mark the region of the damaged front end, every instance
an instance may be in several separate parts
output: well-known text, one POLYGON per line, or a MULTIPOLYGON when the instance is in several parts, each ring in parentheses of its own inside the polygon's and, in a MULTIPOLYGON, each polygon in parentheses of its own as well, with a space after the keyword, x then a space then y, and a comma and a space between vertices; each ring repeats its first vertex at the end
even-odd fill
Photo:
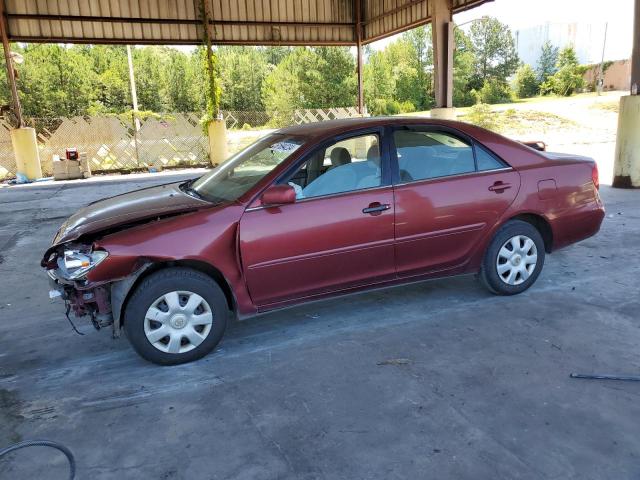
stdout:
POLYGON ((149 262, 142 258, 116 259, 117 255, 109 253, 100 243, 104 238, 122 231, 149 224, 156 225, 162 221, 211 206, 210 202, 189 193, 188 182, 175 182, 126 193, 94 202, 76 212, 62 224, 41 262, 51 280, 51 298, 61 297, 66 304, 68 316, 72 311, 76 317, 89 317, 95 328, 100 329, 112 324, 114 337, 119 336, 121 311, 128 292, 137 277, 149 266, 149 262))
POLYGON ((99 330, 113 324, 113 318, 110 297, 110 289, 108 284, 92 285, 86 278, 87 274, 105 260, 108 256, 108 251, 97 249, 92 245, 79 244, 65 244, 48 251, 48 256, 42 262, 50 279, 51 289, 49 293, 50 299, 59 297, 65 302, 67 318, 72 323, 69 315, 72 311, 77 318, 89 316, 94 327, 99 330))

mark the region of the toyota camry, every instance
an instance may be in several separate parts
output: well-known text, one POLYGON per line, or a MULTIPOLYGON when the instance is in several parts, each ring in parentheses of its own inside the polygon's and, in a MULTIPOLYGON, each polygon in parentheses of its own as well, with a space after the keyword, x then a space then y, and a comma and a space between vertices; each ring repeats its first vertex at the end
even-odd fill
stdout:
POLYGON ((211 351, 220 342, 228 322, 298 303, 368 289, 461 274, 474 274, 492 294, 517 295, 535 284, 548 254, 598 233, 605 212, 598 191, 598 170, 593 160, 579 156, 544 152, 469 124, 419 118, 392 117, 347 119, 289 127, 270 133, 198 179, 148 188, 98 201, 78 211, 63 224, 41 261, 52 283, 51 297, 61 297, 70 313, 89 319, 97 329, 109 327, 117 338, 123 329, 135 350, 145 359, 160 364, 176 364, 196 360, 211 351))

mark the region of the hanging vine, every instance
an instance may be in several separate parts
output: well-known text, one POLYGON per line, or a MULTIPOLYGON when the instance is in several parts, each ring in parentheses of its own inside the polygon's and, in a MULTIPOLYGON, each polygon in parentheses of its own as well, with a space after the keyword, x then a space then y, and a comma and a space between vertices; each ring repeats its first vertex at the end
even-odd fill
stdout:
POLYGON ((220 118, 220 102, 221 90, 216 78, 216 65, 217 59, 212 50, 211 38, 209 34, 209 21, 205 4, 205 0, 200 0, 200 13, 203 24, 203 43, 206 49, 204 60, 204 68, 207 79, 207 87, 205 91, 206 99, 206 109, 201 122, 206 133, 209 123, 220 118))

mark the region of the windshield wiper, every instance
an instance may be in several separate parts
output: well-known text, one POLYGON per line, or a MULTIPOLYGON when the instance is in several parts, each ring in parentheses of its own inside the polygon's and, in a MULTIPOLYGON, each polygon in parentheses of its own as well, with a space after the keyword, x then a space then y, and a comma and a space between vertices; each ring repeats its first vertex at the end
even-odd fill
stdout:
POLYGON ((199 199, 206 199, 199 192, 192 188, 192 184, 194 183, 197 178, 194 178, 180 184, 179 187, 182 191, 189 195, 199 199))
POLYGON ((224 202, 224 199, 203 194, 193 188, 192 185, 199 178, 194 178, 183 183, 178 186, 182 191, 191 196, 200 199, 217 205, 224 202))

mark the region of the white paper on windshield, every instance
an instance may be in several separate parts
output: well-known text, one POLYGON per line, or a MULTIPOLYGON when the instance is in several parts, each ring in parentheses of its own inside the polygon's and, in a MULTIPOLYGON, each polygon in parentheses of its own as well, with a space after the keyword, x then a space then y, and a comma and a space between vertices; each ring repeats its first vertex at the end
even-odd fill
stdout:
POLYGON ((291 153, 295 151, 300 145, 296 143, 283 141, 284 142, 278 142, 272 145, 271 150, 274 152, 291 153))

